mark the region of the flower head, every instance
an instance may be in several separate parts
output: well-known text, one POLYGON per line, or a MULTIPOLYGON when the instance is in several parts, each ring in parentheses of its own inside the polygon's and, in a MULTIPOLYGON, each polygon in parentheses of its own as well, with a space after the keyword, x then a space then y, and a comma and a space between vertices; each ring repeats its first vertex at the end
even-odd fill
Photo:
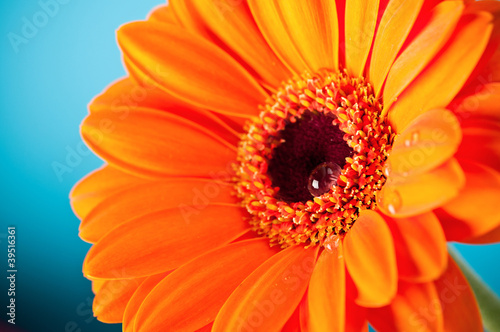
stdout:
POLYGON ((82 220, 79 236, 94 244, 86 257, 83 274, 93 282, 95 315, 104 322, 123 322, 124 331, 365 331, 368 322, 379 331, 482 331, 481 320, 474 296, 459 268, 447 254, 446 241, 486 243, 500 240, 500 191, 499 106, 500 76, 499 27, 500 3, 493 1, 271 1, 257 0, 239 1, 173 0, 171 5, 156 8, 147 21, 126 24, 117 33, 129 76, 112 84, 90 104, 90 114, 82 124, 83 139, 107 164, 81 181, 70 194, 75 212, 82 220))

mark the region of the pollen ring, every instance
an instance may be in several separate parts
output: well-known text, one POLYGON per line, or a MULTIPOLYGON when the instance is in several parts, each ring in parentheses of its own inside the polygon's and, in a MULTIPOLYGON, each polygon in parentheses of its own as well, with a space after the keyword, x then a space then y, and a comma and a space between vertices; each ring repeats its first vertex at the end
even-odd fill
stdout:
POLYGON ((261 114, 247 125, 247 132, 241 140, 238 150, 238 161, 235 167, 237 177, 236 190, 238 196, 250 215, 250 223, 255 231, 270 238, 272 244, 284 247, 300 244, 310 245, 325 245, 330 239, 344 236, 355 222, 361 210, 376 208, 377 194, 386 181, 383 169, 395 135, 382 116, 382 102, 376 98, 372 87, 363 77, 350 77, 346 71, 335 73, 324 71, 314 75, 306 74, 287 83, 261 107, 261 114), (332 126, 337 126, 343 134, 342 138, 353 153, 345 158, 340 174, 335 178, 336 182, 331 188, 322 194, 305 201, 294 201, 285 200, 280 197, 280 188, 274 183, 269 171, 274 152, 283 142, 283 137, 289 125, 299 122, 304 116, 329 116, 332 126))

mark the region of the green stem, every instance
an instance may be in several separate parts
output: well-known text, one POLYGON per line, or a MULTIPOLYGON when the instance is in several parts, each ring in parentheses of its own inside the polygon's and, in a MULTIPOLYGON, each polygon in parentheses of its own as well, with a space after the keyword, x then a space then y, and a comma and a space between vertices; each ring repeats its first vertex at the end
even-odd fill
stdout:
POLYGON ((496 331, 500 331, 500 299, 472 268, 453 245, 449 244, 448 246, 448 250, 450 254, 459 266, 470 284, 475 294, 479 307, 485 329, 492 332, 496 331))

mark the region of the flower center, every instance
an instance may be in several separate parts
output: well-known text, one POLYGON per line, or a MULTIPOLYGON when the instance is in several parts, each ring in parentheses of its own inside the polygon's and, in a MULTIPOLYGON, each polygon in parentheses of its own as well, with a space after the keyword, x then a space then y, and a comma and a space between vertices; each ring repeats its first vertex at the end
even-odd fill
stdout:
POLYGON ((387 179, 382 171, 394 138, 391 128, 381 116, 382 104, 374 95, 371 85, 362 78, 352 78, 346 72, 332 73, 324 71, 314 75, 306 75, 283 86, 262 108, 261 114, 248 125, 248 131, 240 143, 238 151, 238 163, 235 168, 238 179, 236 186, 238 196, 251 216, 249 222, 259 234, 269 237, 273 243, 284 247, 297 244, 316 245, 327 245, 331 240, 343 235, 352 227, 362 209, 376 209, 377 194, 387 179))
POLYGON ((306 202, 329 191, 331 187, 335 185, 342 169, 346 162, 345 158, 352 156, 353 151, 343 139, 344 133, 333 122, 335 118, 333 114, 315 113, 307 111, 296 122, 287 124, 280 134, 282 143, 274 149, 268 164, 268 173, 274 187, 280 188, 277 194, 277 198, 289 203, 296 202, 306 202))

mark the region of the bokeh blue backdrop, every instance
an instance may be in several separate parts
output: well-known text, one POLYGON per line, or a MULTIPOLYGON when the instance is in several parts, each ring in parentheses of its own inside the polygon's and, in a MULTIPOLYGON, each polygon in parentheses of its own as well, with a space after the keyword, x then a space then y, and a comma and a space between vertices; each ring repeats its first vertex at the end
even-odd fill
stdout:
MULTIPOLYGON (((104 1, 58 0, 58 9, 51 7, 52 16, 40 14, 45 4, 54 0, 25 0, 21 1, 2 1, 0 5, 0 107, 1 113, 0 124, 1 152, 0 156, 1 192, 0 219, 0 253, 1 279, 0 330, 7 319, 6 313, 7 298, 6 265, 7 261, 6 232, 8 224, 17 226, 17 327, 25 331, 56 331, 73 332, 96 331, 121 331, 121 326, 102 324, 92 317, 91 310, 92 294, 89 283, 82 275, 81 266, 89 245, 78 238, 78 220, 70 209, 68 195, 71 188, 81 177, 103 164, 96 156, 85 154, 67 161, 68 155, 77 150, 80 144, 79 125, 87 112, 86 106, 91 99, 111 82, 125 74, 115 39, 115 31, 122 23, 145 18, 150 9, 163 2, 159 0, 110 0, 104 1), (54 163, 66 164, 72 171, 58 175, 53 168, 54 163), (30 31, 26 22, 37 23, 30 31)), ((495 291, 500 294, 499 264, 500 245, 488 246, 458 246, 464 256, 495 291)))
POLYGON ((81 266, 86 252, 91 246, 78 238, 78 220, 73 214, 69 205, 68 195, 71 188, 82 177, 103 163, 91 154, 70 160, 70 171, 58 177, 53 168, 54 162, 66 165, 69 151, 76 150, 80 142, 79 125, 87 113, 87 103, 113 80, 125 75, 115 37, 115 31, 121 24, 134 20, 144 19, 152 8, 164 2, 160 0, 108 0, 104 1, 58 0, 59 8, 47 7, 53 16, 39 14, 51 0, 0 1, 0 78, 1 203, 0 212, 1 320, 6 320, 7 291, 6 274, 7 253, 5 233, 9 224, 17 226, 17 326, 26 331, 84 332, 89 331, 121 331, 121 326, 101 324, 91 314, 92 293, 89 282, 82 277, 81 266), (26 21, 31 22, 35 29, 26 28, 26 21), (20 41, 13 34, 25 39, 20 41))

